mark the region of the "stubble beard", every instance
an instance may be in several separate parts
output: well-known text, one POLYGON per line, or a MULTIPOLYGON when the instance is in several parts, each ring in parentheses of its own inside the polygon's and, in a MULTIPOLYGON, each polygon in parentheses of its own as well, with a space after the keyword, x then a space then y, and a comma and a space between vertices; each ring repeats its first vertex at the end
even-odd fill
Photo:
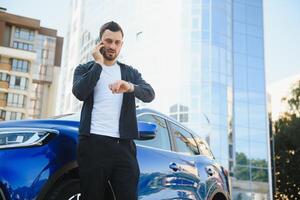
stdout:
POLYGON ((111 57, 109 54, 111 53, 105 52, 103 55, 103 56, 106 60, 113 61, 117 58, 118 54, 117 53, 113 53, 111 57))

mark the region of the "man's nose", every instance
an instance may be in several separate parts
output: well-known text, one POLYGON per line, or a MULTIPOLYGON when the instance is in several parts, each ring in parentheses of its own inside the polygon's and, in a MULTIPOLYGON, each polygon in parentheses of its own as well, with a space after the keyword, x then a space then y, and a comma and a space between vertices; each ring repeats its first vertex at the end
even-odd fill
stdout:
POLYGON ((109 46, 109 48, 115 50, 116 48, 116 44, 112 43, 110 43, 109 46))

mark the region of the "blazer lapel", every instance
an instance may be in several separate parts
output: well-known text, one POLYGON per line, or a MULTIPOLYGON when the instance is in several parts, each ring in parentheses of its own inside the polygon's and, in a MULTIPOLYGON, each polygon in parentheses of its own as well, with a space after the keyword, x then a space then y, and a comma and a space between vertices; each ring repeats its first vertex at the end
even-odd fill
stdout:
POLYGON ((126 70, 124 66, 124 64, 123 64, 118 61, 116 62, 119 64, 121 73, 121 79, 127 81, 127 75, 126 70))

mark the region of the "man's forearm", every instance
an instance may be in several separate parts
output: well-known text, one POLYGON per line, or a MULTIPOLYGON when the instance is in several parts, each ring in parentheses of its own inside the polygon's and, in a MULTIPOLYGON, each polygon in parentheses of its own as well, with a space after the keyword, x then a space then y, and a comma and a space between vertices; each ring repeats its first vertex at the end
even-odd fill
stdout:
POLYGON ((153 101, 153 100, 155 97, 155 93, 152 87, 148 84, 142 84, 140 85, 134 85, 134 93, 135 97, 136 97, 142 101, 145 102, 149 103, 149 102, 153 101))

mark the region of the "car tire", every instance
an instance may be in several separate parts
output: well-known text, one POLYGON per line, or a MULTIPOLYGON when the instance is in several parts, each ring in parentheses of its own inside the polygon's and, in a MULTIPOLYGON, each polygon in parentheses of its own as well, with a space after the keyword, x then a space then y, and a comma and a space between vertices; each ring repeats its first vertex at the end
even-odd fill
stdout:
POLYGON ((81 191, 80 190, 80 184, 78 179, 68 179, 66 180, 65 180, 57 187, 53 190, 52 191, 46 199, 51 200, 76 200, 78 199, 77 196, 80 195, 81 191))

